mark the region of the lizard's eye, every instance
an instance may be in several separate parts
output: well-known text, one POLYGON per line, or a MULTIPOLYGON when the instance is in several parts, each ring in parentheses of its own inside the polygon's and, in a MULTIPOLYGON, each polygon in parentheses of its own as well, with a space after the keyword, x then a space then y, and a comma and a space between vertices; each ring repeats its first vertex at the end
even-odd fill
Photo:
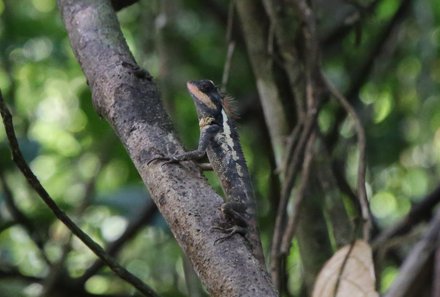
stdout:
POLYGON ((212 81, 210 81, 211 83, 211 87, 210 87, 212 91, 219 91, 219 89, 216 84, 212 81))
POLYGON ((204 92, 209 92, 215 90, 215 84, 210 80, 205 80, 204 82, 203 80, 202 88, 204 92))

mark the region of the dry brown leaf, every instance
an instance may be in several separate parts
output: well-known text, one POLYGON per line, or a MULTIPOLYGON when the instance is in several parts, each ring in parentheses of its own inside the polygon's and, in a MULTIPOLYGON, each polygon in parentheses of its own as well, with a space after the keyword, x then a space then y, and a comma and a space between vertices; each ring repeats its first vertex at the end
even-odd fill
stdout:
POLYGON ((326 263, 319 273, 313 290, 312 297, 375 297, 379 296, 375 289, 375 278, 371 247, 364 240, 357 240, 351 249, 351 245, 347 245, 338 250, 326 263), (338 281, 339 278, 339 284, 336 293, 335 291, 338 281))

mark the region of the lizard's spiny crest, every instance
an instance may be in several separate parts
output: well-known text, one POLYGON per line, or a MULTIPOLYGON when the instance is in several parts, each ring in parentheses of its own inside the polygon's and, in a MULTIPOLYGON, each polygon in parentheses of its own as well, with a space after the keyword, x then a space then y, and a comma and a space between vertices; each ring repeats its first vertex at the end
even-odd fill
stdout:
POLYGON ((239 119, 239 115, 236 100, 231 96, 227 94, 223 93, 221 94, 222 100, 222 106, 228 116, 234 119, 239 119))

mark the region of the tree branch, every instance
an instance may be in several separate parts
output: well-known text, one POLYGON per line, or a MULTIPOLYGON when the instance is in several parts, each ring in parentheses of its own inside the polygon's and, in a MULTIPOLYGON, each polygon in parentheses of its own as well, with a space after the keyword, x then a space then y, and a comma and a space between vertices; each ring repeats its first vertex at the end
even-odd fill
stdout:
MULTIPOLYGON (((130 223, 122 235, 115 241, 110 243, 106 250, 107 253, 112 256, 116 256, 125 243, 127 243, 127 240, 131 238, 144 226, 150 222, 154 215, 157 211, 157 207, 153 204, 149 204, 144 209, 134 221, 130 223)), ((97 273, 105 264, 103 261, 97 260, 85 271, 78 281, 81 286, 91 277, 97 273)))
POLYGON ((426 270, 426 266, 432 264, 431 260, 434 255, 434 252, 438 249, 440 237, 439 238, 440 230, 440 210, 437 211, 422 239, 417 243, 406 258, 405 261, 400 268, 400 272, 388 291, 385 295, 385 297, 402 297, 417 296, 421 289, 426 287, 426 283, 418 281, 420 275, 426 270))
MULTIPOLYGON (((390 36, 402 21, 406 15, 410 7, 413 0, 403 0, 396 12, 380 34, 367 55, 363 60, 360 67, 356 67, 355 72, 351 75, 352 79, 348 91, 344 94, 351 104, 354 104, 361 89, 366 82, 374 68, 375 62, 377 60, 384 48, 390 38, 390 36)), ((333 148, 339 137, 340 126, 345 118, 344 114, 345 112, 343 108, 340 108, 335 114, 336 120, 331 131, 328 134, 327 141, 329 148, 333 148)))
POLYGON ((44 241, 40 234, 38 229, 34 225, 28 217, 19 209, 14 200, 12 192, 8 185, 4 176, 3 177, 3 172, 0 171, 0 184, 3 189, 6 205, 16 223, 22 226, 26 231, 31 239, 35 244, 39 251, 42 258, 46 264, 50 267, 52 263, 48 258, 45 252, 44 247, 44 241))
POLYGON ((362 28, 359 28, 362 24, 363 19, 374 13, 376 9, 379 5, 381 1, 379 0, 374 0, 368 4, 364 7, 358 7, 353 11, 348 14, 343 20, 342 24, 336 28, 335 28, 324 37, 321 42, 321 48, 328 48, 336 45, 340 46, 342 44, 342 40, 351 32, 354 30, 362 30, 362 28))
POLYGON ((359 203, 361 207, 361 211, 363 223, 363 239, 368 242, 372 225, 372 219, 367 196, 365 183, 366 165, 366 158, 365 154, 366 140, 365 132, 361 122, 356 112, 349 102, 329 80, 322 74, 323 79, 329 92, 338 100, 340 104, 353 119, 357 136, 359 156, 357 175, 357 198, 359 199, 359 203))
POLYGON ((396 236, 398 236, 410 231, 411 229, 419 223, 424 220, 428 220, 431 216, 434 209, 436 205, 440 203, 440 184, 435 190, 428 195, 422 200, 419 203, 415 204, 407 215, 394 225, 383 231, 378 237, 373 240, 372 247, 375 249, 379 248, 387 241, 396 236))
POLYGON ((120 138, 155 202, 178 242, 192 263, 202 282, 212 296, 277 296, 266 271, 251 254, 241 237, 236 236, 220 244, 213 244, 221 234, 210 231, 216 220, 221 219, 219 207, 223 201, 206 182, 195 165, 191 162, 161 166, 161 162, 146 164, 154 157, 182 152, 182 148, 173 133, 170 122, 162 106, 157 89, 149 73, 140 71, 122 35, 116 16, 106 0, 58 0, 59 5, 72 47, 92 90, 94 106, 101 115, 108 121, 120 138))
POLYGON ((273 72, 273 61, 267 50, 267 26, 265 26, 266 18, 262 8, 253 0, 238 0, 236 4, 247 49, 248 54, 256 80, 259 96, 263 110, 266 124, 268 128, 276 162, 277 168, 281 168, 284 149, 284 140, 288 133, 289 124, 287 119, 279 90, 278 90, 273 72))
POLYGON ((313 147, 317 136, 313 133, 309 138, 305 150, 305 155, 303 161, 302 168, 301 181, 299 186, 298 186, 296 195, 292 210, 292 213, 287 224, 287 228, 284 233, 281 243, 280 250, 281 254, 287 255, 288 251, 289 250, 297 227, 302 204, 303 200, 305 197, 305 191, 308 185, 312 162, 314 156, 314 152, 313 147))
POLYGON ((85 233, 61 210, 43 187, 37 178, 33 173, 24 159, 19 147, 13 126, 12 117, 4 101, 3 95, 0 90, 0 110, 11 151, 13 160, 24 176, 27 180, 29 184, 38 194, 43 201, 50 209, 59 220, 63 222, 70 231, 74 234, 88 247, 117 274, 117 275, 131 284, 146 296, 158 296, 155 292, 138 278, 130 273, 124 268, 118 264, 115 260, 106 254, 102 248, 85 233))

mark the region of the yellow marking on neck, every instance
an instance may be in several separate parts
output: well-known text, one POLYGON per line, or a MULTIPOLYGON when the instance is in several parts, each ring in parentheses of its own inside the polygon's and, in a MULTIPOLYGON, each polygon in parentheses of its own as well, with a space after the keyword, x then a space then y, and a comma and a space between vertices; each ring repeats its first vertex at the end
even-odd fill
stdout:
POLYGON ((187 83, 187 87, 191 94, 194 96, 207 107, 214 110, 217 108, 215 104, 213 102, 209 97, 209 96, 200 90, 196 85, 189 83, 187 83))
POLYGON ((215 119, 212 117, 204 117, 199 120, 199 127, 202 128, 208 125, 209 125, 214 122, 215 119))

